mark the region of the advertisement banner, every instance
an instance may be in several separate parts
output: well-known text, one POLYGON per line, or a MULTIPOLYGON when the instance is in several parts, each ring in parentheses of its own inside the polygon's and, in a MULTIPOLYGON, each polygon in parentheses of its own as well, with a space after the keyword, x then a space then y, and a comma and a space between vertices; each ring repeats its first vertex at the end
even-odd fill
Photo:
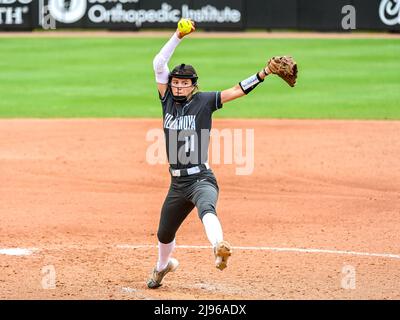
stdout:
POLYGON ((29 30, 33 29, 33 19, 34 11, 33 0, 0 0, 0 29, 7 30, 29 30))
POLYGON ((121 0, 0 0, 0 30, 31 30, 37 28, 46 30, 68 28, 122 30, 129 30, 175 28, 177 23, 182 17, 194 20, 199 28, 209 31, 230 31, 250 29, 279 30, 285 29, 296 30, 323 31, 349 31, 343 27, 346 14, 353 11, 355 30, 381 30, 400 31, 400 0, 262 0, 121 0))
POLYGON ((242 0, 220 0, 215 2, 204 0, 181 1, 169 0, 162 1, 142 0, 39 0, 39 22, 40 26, 45 26, 50 16, 56 24, 56 28, 95 28, 118 29, 136 30, 145 27, 155 28, 174 27, 181 17, 191 18, 201 27, 236 29, 242 29, 244 26, 242 18, 242 0))
POLYGON ((353 0, 353 4, 357 10, 357 17, 358 21, 357 24, 360 29, 367 29, 372 30, 377 29, 400 30, 400 0, 374 0, 376 1, 368 0, 366 4, 364 0, 353 0))

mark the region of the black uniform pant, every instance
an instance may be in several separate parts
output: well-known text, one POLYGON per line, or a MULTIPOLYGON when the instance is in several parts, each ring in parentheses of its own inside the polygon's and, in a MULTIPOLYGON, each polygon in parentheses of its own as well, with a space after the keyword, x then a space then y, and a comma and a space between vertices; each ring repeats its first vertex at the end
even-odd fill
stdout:
POLYGON ((206 213, 211 213, 216 214, 216 206, 218 197, 219 189, 216 179, 212 171, 209 169, 199 173, 183 177, 171 177, 171 184, 162 208, 157 236, 160 243, 169 243, 173 241, 176 233, 182 223, 195 206, 198 211, 198 215, 201 220, 206 213))

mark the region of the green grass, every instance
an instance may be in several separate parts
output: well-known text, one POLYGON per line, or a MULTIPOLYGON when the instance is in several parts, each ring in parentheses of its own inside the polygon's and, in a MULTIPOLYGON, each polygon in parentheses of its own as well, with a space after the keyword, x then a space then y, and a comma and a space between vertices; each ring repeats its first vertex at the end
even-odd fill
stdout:
MULTIPOLYGON (((188 39, 184 40, 171 60, 170 67, 183 62, 193 64, 199 73, 201 90, 206 91, 227 89, 260 69, 268 58, 274 55, 291 53, 297 60, 299 65, 298 87, 292 89, 277 77, 270 77, 248 96, 226 104, 223 110, 217 112, 215 117, 244 118, 314 118, 337 119, 400 119, 400 40, 392 39, 351 40, 291 39, 188 39)), ((90 39, 2 38, 0 42, 0 117, 5 118, 37 117, 41 118, 80 117, 159 117, 161 113, 152 68, 152 59, 167 39, 94 38, 90 39)))

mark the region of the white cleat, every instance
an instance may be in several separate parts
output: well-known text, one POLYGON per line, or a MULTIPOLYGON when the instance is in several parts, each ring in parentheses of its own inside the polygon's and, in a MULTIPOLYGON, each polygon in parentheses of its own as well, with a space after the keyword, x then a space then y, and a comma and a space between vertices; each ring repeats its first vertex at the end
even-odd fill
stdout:
POLYGON ((150 278, 147 282, 147 284, 148 288, 153 289, 160 287, 162 285, 162 281, 165 276, 168 272, 172 272, 176 270, 178 268, 179 264, 178 260, 175 259, 171 257, 166 268, 160 271, 157 271, 155 267, 150 278))

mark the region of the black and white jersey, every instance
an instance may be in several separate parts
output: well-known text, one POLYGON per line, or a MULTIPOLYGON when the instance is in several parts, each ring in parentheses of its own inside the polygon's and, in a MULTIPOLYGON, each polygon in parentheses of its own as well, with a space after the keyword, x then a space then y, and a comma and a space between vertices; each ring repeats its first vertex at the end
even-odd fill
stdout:
POLYGON ((163 124, 166 142, 166 150, 169 163, 172 169, 180 169, 189 168, 207 162, 208 158, 208 149, 210 136, 210 132, 212 125, 212 113, 222 107, 221 98, 221 92, 199 92, 193 95, 191 100, 182 104, 175 102, 169 89, 167 89, 165 95, 161 100, 163 111, 163 124))

